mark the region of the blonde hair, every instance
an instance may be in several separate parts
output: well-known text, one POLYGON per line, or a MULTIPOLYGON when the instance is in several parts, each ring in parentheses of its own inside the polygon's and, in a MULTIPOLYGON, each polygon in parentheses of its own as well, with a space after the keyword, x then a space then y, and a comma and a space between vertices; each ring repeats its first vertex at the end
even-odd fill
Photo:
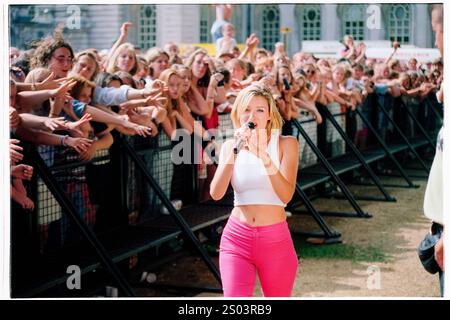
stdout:
POLYGON ((159 47, 152 47, 146 52, 145 57, 148 66, 149 74, 152 77, 154 77, 154 73, 153 68, 149 65, 152 63, 156 60, 161 56, 165 55, 169 61, 170 59, 170 57, 168 53, 159 47))
POLYGON ((187 57, 185 65, 191 68, 196 56, 200 54, 207 56, 208 54, 207 50, 202 48, 198 48, 187 57))
POLYGON ((344 40, 347 39, 352 40, 350 41, 354 42, 354 39, 352 35, 348 35, 348 34, 344 36, 344 40))
MULTIPOLYGON (((179 108, 181 101, 181 95, 176 99, 171 98, 169 93, 166 93, 165 95, 167 99, 167 102, 165 106, 168 115, 170 115, 171 114, 173 110, 178 110, 176 111, 182 112, 180 108, 179 108), (176 102, 176 106, 173 106, 173 100, 177 101, 176 102)), ((180 78, 181 78, 179 74, 176 70, 169 68, 163 71, 162 71, 158 79, 168 84, 170 77, 174 75, 180 78)))
POLYGON ((299 86, 299 90, 297 96, 298 97, 306 88, 307 90, 307 80, 305 76, 299 72, 295 72, 293 75, 293 79, 298 86, 299 86), (303 84, 301 87, 299 84, 300 79, 303 83, 303 84))
MULTIPOLYGON (((208 56, 208 52, 204 49, 202 48, 198 48, 200 49, 197 49, 193 52, 191 54, 186 60, 185 65, 192 69, 193 64, 196 56, 200 54, 203 54, 204 56, 208 56)), ((206 72, 204 76, 200 79, 199 80, 197 84, 201 87, 208 87, 210 79, 210 69, 206 67, 206 72)))
POLYGON ((240 120, 240 116, 253 98, 258 96, 265 98, 268 104, 269 108, 269 112, 270 120, 266 127, 268 135, 270 135, 271 131, 277 129, 281 129, 283 124, 283 120, 279 112, 272 94, 269 87, 260 84, 254 84, 247 87, 241 91, 237 96, 232 108, 231 115, 232 122, 234 127, 237 128, 241 127, 240 120))
POLYGON ((165 55, 168 59, 170 58, 169 55, 166 51, 159 47, 152 47, 146 52, 145 57, 148 63, 152 63, 153 62, 162 55, 165 55))
POLYGON ((337 70, 342 70, 343 74, 343 78, 342 82, 346 81, 352 74, 347 65, 343 63, 339 63, 339 64, 334 65, 332 69, 332 73, 334 74, 337 70))
POLYGON ((100 68, 94 52, 93 51, 88 49, 80 52, 76 54, 74 60, 74 64, 78 63, 79 59, 83 56, 86 56, 90 58, 95 64, 95 69, 91 78, 92 79, 87 79, 90 80, 95 79, 98 74, 100 68))
POLYGON ((263 69, 264 65, 269 64, 273 67, 274 65, 273 59, 266 56, 267 57, 264 57, 260 58, 256 64, 256 68, 255 68, 257 72, 261 72, 263 69))
POLYGON ((128 72, 132 75, 133 75, 137 72, 138 66, 138 62, 134 46, 132 44, 128 43, 123 43, 117 48, 111 57, 108 63, 108 65, 106 71, 110 73, 114 73, 120 69, 116 66, 117 60, 122 51, 126 50, 131 53, 131 54, 134 58, 135 63, 134 64, 133 68, 128 72))
POLYGON ((172 69, 178 72, 179 73, 186 70, 192 74, 192 72, 191 68, 185 65, 181 64, 175 64, 171 65, 170 69, 172 69))

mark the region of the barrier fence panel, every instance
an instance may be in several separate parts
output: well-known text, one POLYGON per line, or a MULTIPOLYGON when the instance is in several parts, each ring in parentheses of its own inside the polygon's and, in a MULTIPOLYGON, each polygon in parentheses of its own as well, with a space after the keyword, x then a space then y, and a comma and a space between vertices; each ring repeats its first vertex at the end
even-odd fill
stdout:
MULTIPOLYGON (((311 148, 306 142, 302 135, 301 136, 296 127, 294 125, 293 130, 294 137, 296 136, 299 143, 299 169, 313 165, 317 163, 317 157, 311 148)), ((307 112, 301 111, 299 116, 297 120, 300 122, 303 128, 310 138, 313 143, 317 145, 317 123, 314 118, 311 114, 307 112)))
POLYGON ((122 143, 128 155, 139 169, 147 183, 149 183, 156 194, 170 214, 185 235, 186 235, 207 265, 214 275, 217 280, 221 283, 221 280, 218 268, 210 258, 208 254, 190 228, 188 224, 181 214, 177 211, 167 196, 148 171, 145 164, 132 147, 126 140, 122 140, 122 143))
MULTIPOLYGON (((131 137, 125 137, 127 148, 121 147, 118 142, 121 138, 120 134, 115 134, 115 142, 109 150, 100 150, 90 162, 79 162, 78 155, 66 148, 58 147, 39 147, 40 154, 36 153, 42 163, 35 164, 40 170, 36 170, 35 178, 36 229, 28 245, 39 244, 36 257, 40 262, 39 268, 43 271, 41 279, 27 279, 17 285, 13 283, 13 293, 18 296, 36 296, 56 286, 62 285, 66 278, 60 266, 67 264, 67 259, 72 260, 75 265, 80 265, 82 274, 87 273, 99 267, 98 259, 91 255, 96 252, 115 278, 118 269, 110 265, 119 262, 149 248, 155 247, 180 236, 183 231, 197 249, 220 283, 220 278, 217 268, 211 261, 198 241, 193 241, 192 232, 224 221, 232 210, 225 206, 218 210, 211 205, 198 209, 191 206, 196 200, 191 197, 196 190, 192 175, 178 175, 171 158, 172 143, 162 132, 156 139, 131 137), (184 203, 180 213, 175 213, 179 218, 180 214, 187 215, 188 222, 182 223, 182 230, 166 221, 166 217, 173 217, 174 204, 168 200, 175 196, 182 195, 184 203), (85 239, 97 245, 94 251, 85 248, 85 239), (49 187, 49 182, 43 180, 42 171, 48 171, 46 179, 54 179, 55 183, 49 187), (156 178, 149 186, 148 179, 152 171, 156 178), (70 216, 72 208, 78 220, 75 224, 70 216), (130 149, 136 153, 123 152, 130 149), (55 188, 61 188, 59 195, 55 188), (85 225, 80 228, 80 220, 85 225), (109 258, 107 251, 113 252, 109 258), (106 244, 106 251, 101 243, 106 244)), ((124 294, 133 295, 132 291, 123 277, 118 280, 124 294)), ((181 164, 185 169, 196 170, 196 164, 181 164)))
MULTIPOLYGON (((341 155, 345 153, 345 141, 339 133, 337 129, 333 125, 329 125, 326 121, 326 130, 327 138, 326 138, 329 150, 329 156, 334 157, 341 155)), ((326 108, 333 116, 336 121, 342 128, 346 128, 346 115, 345 110, 342 109, 340 104, 336 103, 331 103, 326 106, 326 108)))
MULTIPOLYGON (((134 296, 133 290, 118 268, 114 263, 110 255, 100 242, 94 232, 92 226, 95 216, 88 206, 92 206, 87 190, 85 171, 85 164, 68 164, 63 160, 73 157, 68 151, 56 148, 53 150, 47 149, 46 152, 54 152, 54 165, 51 171, 38 152, 30 148, 27 153, 27 158, 35 170, 36 175, 40 177, 54 197, 60 207, 61 215, 53 218, 48 227, 46 247, 53 252, 59 250, 67 250, 83 237, 94 250, 100 261, 113 277, 126 296, 134 296), (69 174, 63 177, 63 172, 69 174)), ((49 280, 54 283, 43 283, 44 279, 30 277, 39 275, 46 268, 56 270, 56 265, 40 265, 41 261, 35 260, 33 266, 34 272, 26 276, 20 283, 12 285, 12 295, 17 296, 27 296, 36 294, 52 286, 65 281, 66 277, 49 280)), ((48 212, 45 205, 41 206, 41 222, 48 212)), ((69 258, 77 264, 81 264, 78 255, 69 258)), ((46 228, 40 228, 40 233, 46 228)))
MULTIPOLYGON (((416 149, 406 137, 403 132, 399 127, 397 123, 393 119, 392 115, 393 113, 393 109, 392 98, 386 95, 384 100, 380 99, 378 105, 379 110, 381 111, 379 114, 380 120, 380 124, 379 122, 380 127, 384 127, 388 124, 393 128, 391 136, 394 135, 393 131, 395 131, 401 139, 403 143, 405 143, 409 149, 414 155, 417 159, 424 170, 428 175, 429 169, 423 160, 417 152, 416 149)), ((416 147, 420 147, 424 144, 421 142, 416 143, 416 147)), ((385 134, 385 139, 388 138, 385 134)))
POLYGON ((331 179, 339 186, 346 197, 356 212, 357 213, 329 212, 325 213, 329 215, 353 217, 370 217, 370 215, 364 212, 357 203, 350 191, 340 178, 324 155, 313 142, 297 120, 292 120, 292 122, 319 159, 319 164, 308 167, 299 171, 297 182, 306 187, 314 186, 320 183, 325 182, 331 179), (307 181, 311 181, 309 183, 305 184, 307 181))
MULTIPOLYGON (((406 187, 413 188, 417 188, 420 186, 414 184, 408 175, 393 154, 389 147, 386 143, 377 132, 374 127, 370 121, 366 116, 368 115, 357 109, 356 108, 355 112, 358 114, 359 118, 369 130, 369 131, 374 137, 377 142, 381 147, 382 150, 394 164, 408 184, 406 187)), ((365 150, 366 153, 378 153, 377 147, 372 147, 365 150)), ((391 185, 383 184, 386 186, 393 187, 397 187, 401 185, 391 185)))
MULTIPOLYGON (((384 198, 371 197, 367 196, 359 196, 354 198, 362 200, 389 201, 396 201, 388 192, 383 186, 381 182, 370 167, 367 161, 373 162, 379 159, 379 156, 373 157, 366 157, 365 159, 361 153, 350 138, 346 133, 341 125, 337 121, 334 116, 326 107, 323 111, 332 127, 337 131, 340 136, 344 141, 349 150, 343 157, 334 157, 333 162, 337 159, 339 159, 337 163, 339 166, 342 163, 352 169, 354 165, 354 161, 355 156, 359 163, 365 170, 383 195, 384 198)), ((347 110, 347 113, 352 115, 352 118, 355 119, 355 113, 351 110, 347 110)))

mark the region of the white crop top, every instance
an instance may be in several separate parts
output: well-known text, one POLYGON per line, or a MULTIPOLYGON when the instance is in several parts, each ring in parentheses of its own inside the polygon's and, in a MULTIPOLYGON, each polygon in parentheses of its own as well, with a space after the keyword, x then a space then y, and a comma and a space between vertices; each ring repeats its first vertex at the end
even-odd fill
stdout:
MULTIPOLYGON (((285 207, 287 205, 280 200, 272 186, 267 170, 264 166, 263 161, 255 155, 249 151, 242 149, 238 154, 235 161, 231 182, 234 192, 234 205, 277 205, 285 207)), ((277 169, 280 165, 278 148, 279 142, 279 133, 272 133, 268 146, 268 153, 277 169)))

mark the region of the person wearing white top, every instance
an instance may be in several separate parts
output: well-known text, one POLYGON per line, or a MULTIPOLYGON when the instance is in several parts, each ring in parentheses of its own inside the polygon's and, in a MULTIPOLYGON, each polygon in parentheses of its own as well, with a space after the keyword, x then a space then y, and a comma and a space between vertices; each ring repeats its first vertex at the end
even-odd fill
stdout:
POLYGON ((286 220, 285 206, 291 199, 295 190, 298 166, 298 141, 293 137, 279 135, 282 124, 282 119, 269 88, 256 83, 243 89, 236 98, 231 113, 232 122, 236 130, 235 137, 244 143, 242 149, 234 149, 235 141, 229 140, 223 144, 219 156, 219 164, 210 186, 210 194, 215 201, 224 197, 230 183, 234 190, 234 208, 221 236, 219 262, 224 297, 252 296, 254 287, 256 274, 258 274, 264 296, 291 296, 298 265, 298 260, 286 220))
MULTIPOLYGON (((424 199, 424 215, 433 222, 432 231, 435 235, 440 237, 434 246, 434 258, 439 268, 439 272, 441 296, 444 294, 444 273, 445 269, 444 264, 444 219, 443 196, 443 169, 442 165, 443 157, 443 129, 442 127, 438 135, 436 151, 426 188, 424 199)), ((435 33, 436 42, 434 43, 443 57, 443 4, 432 5, 432 28, 435 33)), ((444 87, 441 83, 441 88, 437 93, 437 98, 439 102, 443 103, 443 89, 444 87)))

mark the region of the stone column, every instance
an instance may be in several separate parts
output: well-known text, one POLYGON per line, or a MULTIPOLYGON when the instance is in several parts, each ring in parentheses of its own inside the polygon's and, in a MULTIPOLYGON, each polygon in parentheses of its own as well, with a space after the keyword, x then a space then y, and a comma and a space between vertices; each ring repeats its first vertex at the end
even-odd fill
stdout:
POLYGON ((411 43, 418 47, 433 47, 432 40, 432 34, 430 16, 427 9, 427 4, 412 4, 411 12, 412 16, 410 29, 412 38, 411 43))
POLYGON ((199 40, 200 9, 199 5, 171 5, 165 4, 163 5, 157 5, 157 46, 164 46, 167 42, 172 41, 179 44, 186 43, 197 43, 199 40))
MULTIPOLYGON (((368 15, 366 10, 366 13, 365 17, 367 32, 367 39, 365 40, 386 40, 387 31, 386 30, 386 25, 383 16, 383 12, 381 8, 381 4, 377 4, 373 3, 375 4, 368 4, 367 8, 372 5, 373 6, 377 6, 380 10, 375 12, 370 10, 368 15), (374 14, 379 14, 379 19, 380 25, 378 26, 373 26, 370 24, 368 24, 368 19, 371 19, 371 15, 373 15, 374 14)), ((372 20, 369 21, 372 22, 372 20)))
POLYGON ((337 4, 323 4, 321 12, 321 30, 322 28, 321 36, 322 40, 339 40, 340 36, 341 29, 340 20, 337 15, 337 4))
MULTIPOLYGON (((280 13, 280 28, 284 28, 286 27, 291 29, 291 32, 287 34, 287 42, 288 46, 287 48, 287 52, 290 56, 296 52, 300 49, 299 37, 297 27, 295 13, 295 4, 291 5, 292 4, 283 4, 279 5, 280 13)), ((280 40, 281 42, 284 36, 280 33, 280 40)))

